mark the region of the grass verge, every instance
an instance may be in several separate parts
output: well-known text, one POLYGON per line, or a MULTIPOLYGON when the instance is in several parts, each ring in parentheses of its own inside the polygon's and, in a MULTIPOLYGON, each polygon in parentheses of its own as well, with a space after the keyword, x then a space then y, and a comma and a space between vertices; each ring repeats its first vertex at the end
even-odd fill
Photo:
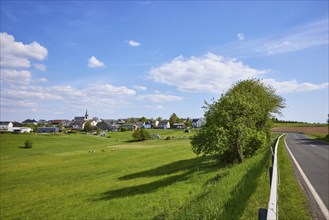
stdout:
POLYGON ((257 219, 258 208, 267 206, 270 189, 269 178, 267 170, 270 157, 270 152, 268 147, 267 149, 263 149, 255 156, 246 160, 244 163, 235 165, 228 169, 221 169, 210 184, 205 185, 203 192, 186 204, 176 213, 170 219, 257 219))
POLYGON ((297 181, 294 173, 291 161, 286 150, 284 142, 284 138, 281 138, 279 143, 278 154, 278 161, 280 180, 278 195, 278 213, 279 219, 312 219, 309 211, 309 206, 308 201, 305 195, 297 181))

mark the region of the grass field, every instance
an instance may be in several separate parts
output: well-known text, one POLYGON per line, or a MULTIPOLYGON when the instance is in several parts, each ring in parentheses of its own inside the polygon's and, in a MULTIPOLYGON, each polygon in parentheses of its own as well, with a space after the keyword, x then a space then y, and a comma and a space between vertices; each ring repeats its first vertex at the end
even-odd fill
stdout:
POLYGON ((61 135, 0 134, 1 164, 1 208, 0 219, 165 219, 189 219, 194 218, 212 219, 219 216, 223 219, 257 219, 258 208, 267 206, 269 191, 269 182, 267 170, 270 154, 268 149, 261 150, 255 157, 247 159, 245 163, 232 166, 228 166, 220 163, 211 157, 198 157, 192 153, 187 135, 193 135, 193 131, 188 134, 180 130, 152 130, 151 133, 158 133, 163 138, 170 136, 175 138, 170 140, 158 139, 141 142, 132 142, 131 132, 123 132, 109 133, 111 138, 83 134, 61 135), (34 146, 30 149, 22 148, 26 139, 31 139, 34 146), (96 153, 88 153, 92 149, 96 153))

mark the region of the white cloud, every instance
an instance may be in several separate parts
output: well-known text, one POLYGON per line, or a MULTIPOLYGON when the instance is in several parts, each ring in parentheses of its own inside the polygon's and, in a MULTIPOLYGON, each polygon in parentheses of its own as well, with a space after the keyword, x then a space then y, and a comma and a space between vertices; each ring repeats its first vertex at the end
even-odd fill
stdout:
POLYGON ((218 46, 215 50, 222 54, 228 54, 233 57, 246 57, 275 55, 292 52, 304 50, 310 48, 321 46, 328 46, 329 39, 328 32, 329 21, 328 18, 304 24, 290 29, 280 31, 275 34, 271 33, 260 38, 248 39, 244 38, 240 43, 234 41, 218 46))
POLYGON ((43 77, 40 78, 36 80, 33 81, 35 82, 48 82, 48 79, 43 77))
POLYGON ((17 84, 29 84, 32 76, 31 72, 26 70, 19 70, 5 69, 1 69, 1 81, 4 81, 17 84))
POLYGON ((61 85, 48 87, 46 86, 20 85, 13 87, 2 88, 1 93, 1 99, 6 100, 13 100, 10 102, 4 102, 2 108, 8 109, 9 107, 18 108, 20 107, 19 103, 33 103, 40 108, 43 106, 56 105, 61 106, 65 106, 69 109, 73 107, 81 108, 81 106, 92 106, 96 108, 107 108, 112 106, 128 104, 127 103, 126 99, 135 95, 136 92, 124 86, 117 87, 109 84, 96 84, 92 85, 88 85, 83 88, 77 88, 70 86, 65 86, 61 85), (17 103, 17 106, 14 104, 17 103))
POLYGON ((245 37, 243 33, 238 33, 237 36, 238 40, 241 40, 239 41, 244 40, 245 37))
POLYGON ((129 45, 133 47, 137 47, 141 45, 140 43, 133 40, 129 40, 128 43, 129 45))
POLYGON ((143 86, 139 86, 137 85, 132 87, 136 89, 136 90, 145 91, 147 90, 147 87, 143 86))
POLYGON ((43 64, 33 64, 33 66, 37 69, 41 71, 46 71, 47 69, 47 67, 43 64))
POLYGON ((290 52, 297 51, 307 49, 309 48, 328 44, 328 38, 329 40, 328 31, 328 24, 329 26, 328 18, 321 20, 311 23, 300 26, 296 28, 289 33, 284 36, 274 39, 268 41, 263 45, 261 49, 267 51, 268 55, 277 54, 290 52))
POLYGON ((222 93, 232 86, 235 83, 240 80, 255 78, 262 78, 264 82, 271 85, 276 89, 278 93, 286 93, 308 91, 318 90, 328 88, 328 82, 317 84, 307 82, 303 83, 300 83, 295 80, 291 81, 284 81, 280 82, 273 79, 266 79, 265 73, 268 71, 254 69, 235 59, 229 59, 210 53, 209 53, 201 57, 190 57, 188 60, 181 56, 174 59, 170 63, 165 63, 157 67, 150 70, 149 73, 150 78, 156 82, 176 86, 180 91, 197 92, 222 93))
POLYGON ((109 96, 118 95, 134 95, 137 93, 133 90, 129 89, 126 87, 125 86, 117 87, 114 86, 109 84, 103 84, 101 85, 91 85, 89 86, 85 89, 86 93, 90 94, 99 95, 105 95, 109 96))
POLYGON ((329 84, 329 83, 322 83, 318 84, 310 83, 299 83, 295 80, 289 81, 285 81, 279 82, 273 79, 264 79, 263 82, 270 85, 274 87, 278 93, 290 93, 294 92, 311 91, 324 89, 328 88, 329 84))
POLYGON ((10 89, 6 89, 2 91, 2 96, 5 96, 3 97, 11 99, 20 100, 29 101, 37 99, 46 100, 50 100, 48 101, 55 100, 62 100, 64 99, 62 96, 51 93, 44 91, 32 91, 28 89, 24 90, 10 89))
POLYGON ((200 57, 190 57, 188 60, 181 56, 177 57, 168 63, 165 63, 158 67, 152 68, 149 72, 149 77, 156 82, 176 86, 180 91, 201 92, 220 93, 229 88, 234 83, 239 80, 259 77, 267 71, 254 69, 235 59, 229 59, 212 53, 208 53, 200 57))
POLYGON ((1 56, 0 65, 4 67, 19 68, 23 67, 26 68, 31 66, 30 59, 43 60, 47 57, 48 53, 47 49, 36 42, 33 42, 29 44, 25 44, 21 42, 16 42, 14 37, 10 34, 1 32, 0 35, 1 40, 0 42, 1 56))
POLYGON ((183 99, 182 97, 173 95, 155 94, 149 94, 147 95, 140 95, 136 98, 139 100, 148 101, 158 103, 170 102, 175 101, 179 101, 183 99))
POLYGON ((96 68, 103 67, 104 65, 104 63, 100 61, 94 56, 93 56, 89 58, 88 61, 88 67, 92 68, 96 68))

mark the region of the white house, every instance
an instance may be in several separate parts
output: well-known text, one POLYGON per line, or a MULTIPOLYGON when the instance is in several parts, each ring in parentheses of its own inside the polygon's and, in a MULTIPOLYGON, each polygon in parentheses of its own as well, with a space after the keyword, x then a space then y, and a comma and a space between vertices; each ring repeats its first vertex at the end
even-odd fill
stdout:
POLYGON ((199 128, 203 125, 205 124, 205 119, 203 118, 199 118, 197 119, 193 119, 192 122, 192 127, 195 128, 199 128))
POLYGON ((164 122, 160 122, 157 127, 157 128, 162 129, 169 129, 170 128, 170 124, 169 121, 162 121, 164 122))
POLYGON ((9 128, 11 129, 7 131, 18 133, 29 133, 33 131, 33 130, 32 128, 24 127, 11 127, 13 128, 9 128))
POLYGON ((0 122, 0 130, 4 131, 8 131, 13 127, 13 123, 11 122, 0 122))

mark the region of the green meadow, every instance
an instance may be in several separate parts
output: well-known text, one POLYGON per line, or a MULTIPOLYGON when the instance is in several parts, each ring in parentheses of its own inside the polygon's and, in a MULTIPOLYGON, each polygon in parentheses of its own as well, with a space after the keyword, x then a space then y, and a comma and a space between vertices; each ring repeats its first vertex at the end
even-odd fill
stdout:
POLYGON ((161 138, 136 143, 132 139, 132 132, 124 132, 108 133, 111 138, 85 134, 55 135, 29 134, 0 134, 1 164, 1 206, 0 219, 215 219, 257 219, 258 207, 267 208, 269 194, 269 179, 267 169, 270 162, 270 148, 260 150, 257 155, 252 158, 247 159, 245 163, 234 165, 226 165, 211 157, 196 156, 191 150, 188 135, 193 135, 194 131, 188 134, 181 130, 151 130, 151 133, 159 133, 161 138), (23 148, 25 139, 32 139, 33 147, 29 149, 23 148), (168 136, 172 137, 170 141, 164 139, 168 136))

